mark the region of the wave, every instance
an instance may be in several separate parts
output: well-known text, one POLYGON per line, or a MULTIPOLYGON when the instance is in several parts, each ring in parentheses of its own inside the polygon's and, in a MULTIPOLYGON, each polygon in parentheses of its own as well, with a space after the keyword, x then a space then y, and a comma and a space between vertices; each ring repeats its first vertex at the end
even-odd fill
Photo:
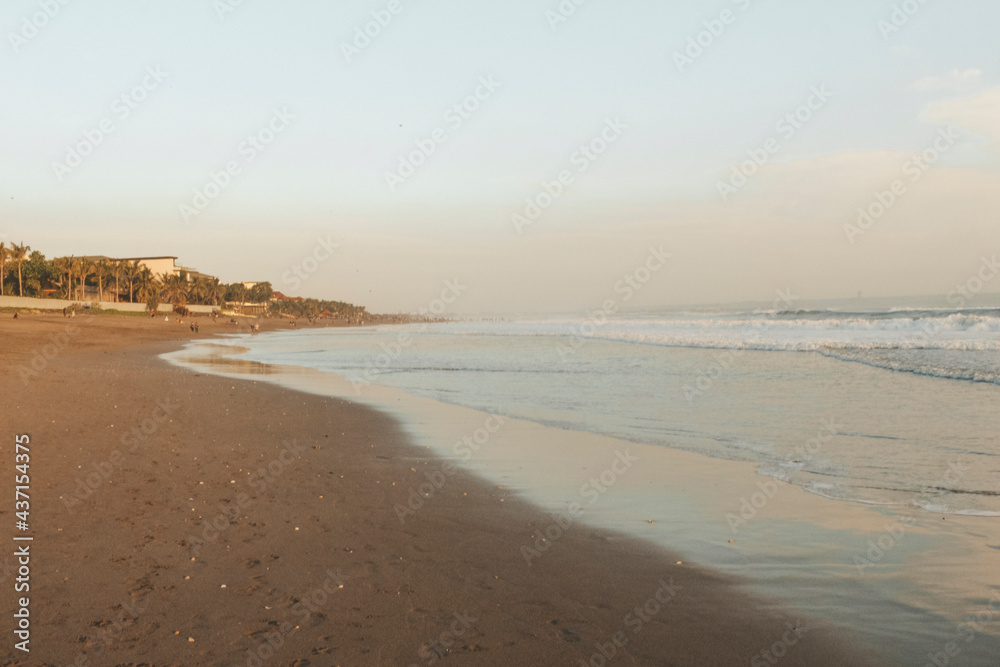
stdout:
MULTIPOLYGON (((983 358, 979 355, 953 355, 951 359, 942 362, 939 355, 934 355, 932 351, 924 351, 919 355, 912 355, 908 358, 900 358, 899 351, 891 350, 866 350, 840 351, 827 349, 818 351, 825 356, 843 361, 860 363, 881 369, 947 379, 994 384, 1000 384, 1000 368, 995 357, 983 358)), ((983 350, 969 350, 965 352, 979 352, 983 350)))
POLYGON ((556 319, 514 322, 457 322, 440 325, 428 332, 477 335, 522 336, 571 336, 652 345, 695 348, 796 351, 891 349, 1000 350, 1000 309, 939 310, 913 310, 904 317, 897 313, 833 313, 826 311, 786 311, 763 314, 734 314, 710 317, 690 316, 650 319, 601 318, 594 316, 583 319, 556 319))

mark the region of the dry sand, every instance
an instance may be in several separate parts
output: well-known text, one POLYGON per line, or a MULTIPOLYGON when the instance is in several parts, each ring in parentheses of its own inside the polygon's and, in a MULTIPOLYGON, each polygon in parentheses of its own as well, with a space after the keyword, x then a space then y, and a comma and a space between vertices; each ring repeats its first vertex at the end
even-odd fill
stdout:
MULTIPOLYGON (((0 559, 4 626, 0 663, 20 665, 527 665, 772 665, 761 652, 775 647, 780 665, 875 665, 873 658, 823 623, 778 612, 773 602, 749 597, 736 581, 685 562, 651 545, 580 526, 564 534, 558 546, 528 567, 519 549, 526 530, 546 529, 553 519, 506 491, 460 471, 403 525, 392 508, 427 479, 428 450, 410 445, 392 418, 365 407, 254 382, 199 375, 170 365, 155 356, 194 336, 186 326, 141 317, 29 315, 15 321, 6 314, 0 323, 3 410, 0 419, 0 458, 7 470, 0 520, 9 545, 15 545, 14 489, 15 435, 31 435, 30 594, 13 592, 18 565, 11 546, 0 559), (14 617, 18 596, 30 596, 30 654, 15 650, 14 617), (788 623, 806 628, 798 637, 788 623)), ((235 328, 201 319, 201 338, 235 328)))

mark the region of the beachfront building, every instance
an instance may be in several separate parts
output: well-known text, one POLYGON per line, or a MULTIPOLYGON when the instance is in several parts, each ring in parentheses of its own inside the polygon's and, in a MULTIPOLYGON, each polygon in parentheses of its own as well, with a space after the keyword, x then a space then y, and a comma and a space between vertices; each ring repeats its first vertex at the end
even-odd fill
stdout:
POLYGON ((187 267, 176 265, 177 256, 131 257, 115 258, 100 256, 85 256, 81 258, 85 261, 95 263, 102 261, 111 262, 122 262, 129 263, 138 262, 139 266, 149 269, 153 276, 161 280, 168 276, 179 276, 188 282, 193 282, 201 278, 214 279, 215 277, 187 267))
POLYGON ((148 268, 153 275, 161 279, 168 276, 175 275, 190 283, 203 278, 211 280, 215 277, 188 267, 180 266, 176 264, 177 257, 171 256, 159 256, 157 257, 143 257, 119 258, 119 261, 130 262, 138 262, 140 266, 148 268))
MULTIPOLYGON (((171 276, 180 277, 184 282, 192 283, 201 279, 212 281, 216 277, 176 264, 177 257, 170 256, 122 257, 117 258, 101 255, 79 257, 87 265, 92 266, 101 263, 115 265, 123 265, 137 263, 139 267, 149 270, 150 274, 161 281, 171 276)), ((83 300, 94 301, 103 300, 109 297, 116 301, 120 299, 121 294, 116 294, 112 286, 113 275, 104 274, 103 293, 99 293, 97 286, 91 285, 82 286, 83 300)), ((91 270, 87 277, 94 275, 91 270)))

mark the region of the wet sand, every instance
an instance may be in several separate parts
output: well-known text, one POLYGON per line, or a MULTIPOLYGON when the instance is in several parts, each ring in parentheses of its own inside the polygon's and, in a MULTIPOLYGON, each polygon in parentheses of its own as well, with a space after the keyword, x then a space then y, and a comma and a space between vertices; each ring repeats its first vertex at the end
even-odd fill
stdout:
MULTIPOLYGON (((737 665, 770 664, 763 652, 782 665, 863 665, 877 662, 829 625, 780 612, 772 601, 749 596, 737 580, 685 562, 662 548, 581 525, 558 535, 559 546, 528 564, 520 546, 525 535, 550 530, 554 519, 512 492, 457 469, 432 497, 401 522, 398 508, 412 503, 411 490, 433 481, 441 463, 427 448, 413 445, 390 416, 354 403, 300 393, 248 379, 236 380, 193 373, 156 358, 193 337, 185 326, 142 318, 83 316, 70 320, 48 315, 0 320, 3 405, 0 452, 13 468, 15 434, 31 436, 31 653, 16 652, 10 632, 0 648, 0 663, 29 665, 424 665, 448 660, 461 665, 737 665)), ((17 602, 10 586, 18 567, 10 550, 1 560, 5 591, 0 609, 11 620, 17 602)), ((0 507, 9 537, 14 535, 13 501, 0 507)), ((201 338, 236 328, 202 322, 201 338)))

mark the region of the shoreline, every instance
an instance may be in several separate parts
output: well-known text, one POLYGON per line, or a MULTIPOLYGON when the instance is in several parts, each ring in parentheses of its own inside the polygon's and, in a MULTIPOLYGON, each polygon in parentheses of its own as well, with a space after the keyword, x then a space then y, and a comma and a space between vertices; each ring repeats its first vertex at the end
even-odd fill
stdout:
MULTIPOLYGON (((28 661, 5 645, 0 656, 33 664, 70 664, 83 654, 94 664, 140 662, 155 664, 254 664, 253 655, 264 664, 427 664, 460 654, 462 664, 583 664, 606 661, 623 664, 747 664, 761 652, 782 644, 782 664, 878 664, 829 625, 809 623, 807 632, 771 602, 745 594, 738 579, 684 563, 660 548, 583 525, 560 536, 560 546, 528 566, 515 548, 526 531, 550 529, 553 517, 510 492, 459 469, 417 513, 401 522, 392 507, 407 503, 410 490, 428 482, 428 470, 442 461, 410 440, 393 417, 356 403, 304 394, 248 379, 239 382, 180 369, 154 357, 191 338, 140 325, 127 335, 115 320, 104 317, 81 328, 44 370, 25 384, 14 374, 4 374, 4 433, 32 435, 35 551, 45 554, 34 573, 32 653, 28 661), (66 499, 95 477, 100 483, 70 511, 66 499)), ((0 326, 6 344, 2 364, 13 369, 49 333, 57 334, 62 317, 37 328, 27 318, 0 326)), ((12 438, 4 437, 3 452, 12 455, 12 438)), ((13 614, 14 599, 8 594, 3 608, 13 614)))

